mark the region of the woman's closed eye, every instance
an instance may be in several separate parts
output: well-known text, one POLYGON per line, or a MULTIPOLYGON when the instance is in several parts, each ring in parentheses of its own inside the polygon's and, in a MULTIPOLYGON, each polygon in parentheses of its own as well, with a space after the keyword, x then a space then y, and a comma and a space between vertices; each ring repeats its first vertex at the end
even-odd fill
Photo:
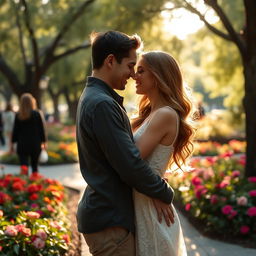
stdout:
POLYGON ((141 74, 145 71, 142 69, 138 69, 137 72, 139 74, 141 74))

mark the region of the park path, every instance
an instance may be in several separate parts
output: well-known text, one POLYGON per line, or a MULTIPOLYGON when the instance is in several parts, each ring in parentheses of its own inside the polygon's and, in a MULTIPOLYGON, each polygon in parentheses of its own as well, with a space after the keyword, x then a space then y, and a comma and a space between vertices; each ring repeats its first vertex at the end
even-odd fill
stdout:
MULTIPOLYGON (((232 244, 224 243, 220 241, 209 239, 201 235, 186 219, 180 212, 179 214, 181 223, 184 234, 186 244, 188 252, 188 256, 249 256, 256 256, 256 249, 244 248, 240 246, 232 244)), ((56 179, 63 183, 65 185, 77 189, 82 193, 86 185, 86 184, 81 175, 78 164, 64 164, 66 165, 46 166, 40 166, 40 173, 46 177, 56 179)), ((4 165, 4 173, 10 173, 15 174, 19 172, 19 167, 14 165, 4 165)), ((82 250, 82 256, 89 256, 90 254, 87 247, 85 243, 83 243, 82 250)))

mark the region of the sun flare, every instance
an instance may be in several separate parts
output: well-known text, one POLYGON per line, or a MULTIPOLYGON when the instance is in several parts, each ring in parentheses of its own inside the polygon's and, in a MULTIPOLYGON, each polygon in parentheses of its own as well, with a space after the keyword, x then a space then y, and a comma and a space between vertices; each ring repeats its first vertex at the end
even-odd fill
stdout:
MULTIPOLYGON (((163 19, 163 27, 164 31, 172 35, 173 35, 177 36, 180 40, 184 40, 190 34, 192 34, 196 32, 201 29, 204 25, 203 21, 201 21, 197 15, 190 12, 182 8, 178 9, 175 9, 171 11, 167 10, 161 11, 161 15, 163 19)), ((211 24, 212 24, 216 23, 219 19, 218 18, 215 14, 213 10, 209 9, 202 1, 200 1, 196 3, 198 4, 193 4, 201 13, 205 15, 206 20, 211 24)), ((167 8, 172 8, 175 6, 171 3, 168 3, 164 6, 167 8)))

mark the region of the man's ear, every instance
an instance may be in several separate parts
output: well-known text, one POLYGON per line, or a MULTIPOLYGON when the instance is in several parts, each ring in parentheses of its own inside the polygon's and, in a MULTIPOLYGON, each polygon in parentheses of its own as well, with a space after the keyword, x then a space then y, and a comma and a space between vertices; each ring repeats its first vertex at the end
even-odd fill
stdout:
POLYGON ((112 68, 113 64, 115 60, 115 58, 113 54, 109 54, 106 58, 104 62, 105 62, 105 64, 108 68, 112 68))

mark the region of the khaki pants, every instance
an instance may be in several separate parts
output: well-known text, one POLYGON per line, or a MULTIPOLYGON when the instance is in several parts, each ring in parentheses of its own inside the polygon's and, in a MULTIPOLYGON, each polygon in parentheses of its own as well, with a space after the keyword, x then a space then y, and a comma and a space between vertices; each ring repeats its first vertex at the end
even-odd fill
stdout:
POLYGON ((123 228, 117 227, 111 227, 99 232, 94 233, 90 234, 83 234, 86 242, 89 247, 90 253, 94 256, 135 256, 135 248, 134 235, 130 232, 123 228))

